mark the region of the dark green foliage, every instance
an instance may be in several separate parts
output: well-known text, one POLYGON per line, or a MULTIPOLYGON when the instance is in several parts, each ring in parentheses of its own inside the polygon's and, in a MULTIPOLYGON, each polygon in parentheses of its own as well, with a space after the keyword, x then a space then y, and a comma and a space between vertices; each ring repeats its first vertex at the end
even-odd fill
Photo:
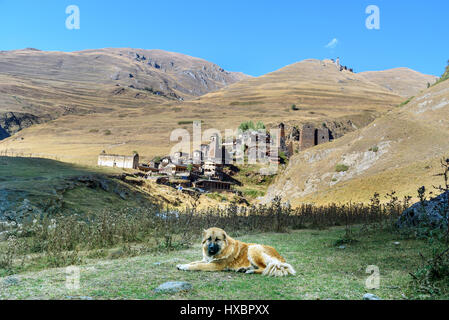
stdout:
POLYGON ((297 107, 294 103, 291 107, 291 108, 292 111, 296 111, 300 110, 299 107, 297 107))

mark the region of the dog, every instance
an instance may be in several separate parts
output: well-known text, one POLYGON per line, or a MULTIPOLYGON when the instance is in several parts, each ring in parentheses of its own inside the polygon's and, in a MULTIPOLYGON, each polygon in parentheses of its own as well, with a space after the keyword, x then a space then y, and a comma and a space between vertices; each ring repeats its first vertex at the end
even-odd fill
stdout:
POLYGON ((272 247, 264 245, 245 243, 234 239, 227 235, 225 231, 219 228, 211 228, 203 231, 202 249, 203 255, 203 260, 186 264, 177 265, 177 269, 185 271, 207 271, 211 272, 218 271, 228 271, 243 272, 249 274, 260 274, 270 276, 278 277, 297 274, 290 264, 286 263, 285 259, 272 247))

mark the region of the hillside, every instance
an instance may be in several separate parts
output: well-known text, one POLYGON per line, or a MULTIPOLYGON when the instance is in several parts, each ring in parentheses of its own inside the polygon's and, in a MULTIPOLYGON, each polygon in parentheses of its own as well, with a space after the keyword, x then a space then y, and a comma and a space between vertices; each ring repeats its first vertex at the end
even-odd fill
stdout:
POLYGON ((134 178, 132 170, 79 166, 47 159, 10 157, 0 157, 0 221, 11 219, 17 219, 21 220, 42 212, 51 215, 57 213, 91 213, 96 214, 104 210, 118 210, 131 207, 136 208, 142 208, 158 203, 168 207, 180 209, 196 204, 198 208, 213 206, 223 206, 220 202, 203 195, 199 199, 195 199, 187 194, 178 192, 173 188, 153 183, 142 179, 134 178))
POLYGON ((10 51, 0 51, 0 140, 24 128, 64 116, 73 115, 106 114, 128 108, 146 108, 169 101, 187 100, 223 87, 248 77, 240 73, 228 72, 216 65, 201 59, 159 50, 123 49, 104 49, 75 52, 45 52, 33 49, 10 51))
MULTIPOLYGON (((331 127, 339 127, 341 132, 349 132, 366 125, 401 102, 402 98, 350 71, 341 71, 329 60, 322 61, 309 59, 286 67, 261 77, 245 79, 216 91, 188 101, 172 100, 155 100, 150 103, 145 99, 131 98, 137 91, 126 87, 112 87, 116 90, 126 89, 125 93, 118 93, 125 102, 116 108, 112 108, 105 98, 95 105, 108 105, 108 110, 87 114, 71 114, 47 123, 34 126, 0 142, 0 151, 7 150, 11 153, 57 158, 64 161, 88 164, 94 164, 98 155, 102 150, 122 154, 137 151, 146 159, 167 153, 174 144, 169 141, 170 133, 173 129, 180 128, 191 129, 192 120, 203 120, 203 128, 237 128, 240 123, 247 120, 262 120, 269 127, 282 121, 289 125, 311 122, 321 126, 325 121, 331 127), (291 105, 296 104, 299 110, 292 110, 291 105)), ((149 95, 154 99, 164 99, 159 96, 149 95)))
POLYGON ((292 158, 287 168, 269 189, 265 202, 276 195, 280 195, 295 204, 306 202, 324 203, 328 202, 367 201, 376 191, 383 195, 393 190, 397 191, 399 196, 409 195, 416 196, 417 187, 425 185, 430 192, 432 185, 442 184, 441 178, 434 175, 440 172, 439 159, 449 156, 449 81, 444 81, 423 91, 407 104, 396 108, 384 116, 377 119, 369 125, 332 142, 318 146, 300 153, 292 158))
POLYGON ((404 97, 409 97, 417 95, 422 90, 426 89, 428 84, 434 84, 438 77, 431 75, 426 75, 410 69, 408 68, 397 68, 381 71, 371 71, 358 73, 367 80, 375 83, 387 89, 404 97))

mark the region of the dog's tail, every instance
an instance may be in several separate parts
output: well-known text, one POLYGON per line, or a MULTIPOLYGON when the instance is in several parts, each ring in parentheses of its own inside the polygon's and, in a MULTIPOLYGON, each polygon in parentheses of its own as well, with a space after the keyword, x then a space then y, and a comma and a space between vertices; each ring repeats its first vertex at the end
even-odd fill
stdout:
POLYGON ((273 259, 273 260, 269 262, 265 269, 263 273, 263 275, 269 276, 280 277, 289 275, 290 274, 295 276, 296 272, 290 264, 283 262, 280 261, 276 259, 273 259))

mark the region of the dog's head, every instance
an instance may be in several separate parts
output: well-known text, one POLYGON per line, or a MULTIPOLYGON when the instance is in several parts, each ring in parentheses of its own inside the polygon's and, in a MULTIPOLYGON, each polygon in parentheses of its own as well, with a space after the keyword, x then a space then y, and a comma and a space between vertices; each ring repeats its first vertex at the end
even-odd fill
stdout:
POLYGON ((203 238, 202 243, 203 247, 203 251, 207 256, 212 257, 216 256, 225 250, 228 244, 228 237, 225 231, 221 229, 217 228, 211 228, 203 231, 203 238))

